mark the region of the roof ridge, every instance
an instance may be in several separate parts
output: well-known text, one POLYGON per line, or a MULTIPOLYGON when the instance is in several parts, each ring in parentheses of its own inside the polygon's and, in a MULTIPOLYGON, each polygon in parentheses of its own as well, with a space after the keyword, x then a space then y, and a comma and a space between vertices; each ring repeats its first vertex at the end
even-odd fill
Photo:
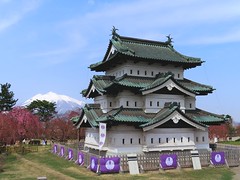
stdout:
POLYGON ((153 40, 144 39, 140 38, 129 37, 125 36, 119 36, 120 40, 125 42, 132 43, 146 44, 146 45, 161 46, 159 45, 169 47, 167 43, 165 42, 153 40))

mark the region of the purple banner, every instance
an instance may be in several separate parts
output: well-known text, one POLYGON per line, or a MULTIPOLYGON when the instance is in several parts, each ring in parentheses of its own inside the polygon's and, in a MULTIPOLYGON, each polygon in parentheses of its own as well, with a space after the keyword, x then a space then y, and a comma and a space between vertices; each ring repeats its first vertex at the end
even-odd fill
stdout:
POLYGON ((225 163, 225 156, 224 152, 212 152, 211 155, 211 160, 214 166, 215 165, 224 165, 225 163))
POLYGON ((54 144, 53 149, 53 153, 57 154, 58 147, 57 144, 54 144))
POLYGON ((118 157, 113 157, 111 158, 101 158, 100 161, 100 169, 101 173, 118 173, 120 170, 120 158, 118 157))
POLYGON ((97 172, 98 162, 98 158, 93 156, 91 156, 90 161, 90 170, 94 172, 97 172))
POLYGON ((164 154, 160 156, 160 167, 163 169, 177 168, 177 155, 175 154, 164 154))
POLYGON ((79 165, 83 165, 84 163, 84 154, 80 152, 78 154, 78 161, 77 161, 79 165))
POLYGON ((65 152, 64 146, 61 146, 60 151, 60 156, 63 157, 64 155, 64 150, 65 152))
POLYGON ((68 160, 72 160, 73 158, 73 150, 69 148, 68 151, 68 160))

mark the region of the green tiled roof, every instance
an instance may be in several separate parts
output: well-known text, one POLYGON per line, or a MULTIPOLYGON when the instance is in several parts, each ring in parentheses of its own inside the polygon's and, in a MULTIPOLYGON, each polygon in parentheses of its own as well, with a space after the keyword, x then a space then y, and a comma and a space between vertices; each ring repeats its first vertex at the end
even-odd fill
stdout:
POLYGON ((163 42, 134 38, 117 35, 118 36, 113 36, 110 42, 106 53, 104 59, 100 62, 90 65, 91 70, 101 71, 105 71, 112 62, 114 64, 124 58, 142 61, 156 62, 172 64, 181 64, 185 68, 190 68, 195 67, 201 65, 202 62, 200 58, 196 58, 183 55, 176 51, 172 46, 172 45, 167 42, 163 42), (110 53, 111 48, 113 45, 116 51, 114 53, 110 53))
POLYGON ((148 77, 142 78, 141 78, 134 76, 129 76, 125 75, 120 78, 115 79, 115 81, 110 85, 116 84, 127 87, 140 88, 142 88, 148 86, 152 83, 153 79, 151 78, 146 78, 148 77))
POLYGON ((205 85, 191 81, 187 79, 183 79, 185 80, 177 80, 180 84, 188 89, 192 90, 190 91, 199 92, 199 93, 202 92, 210 93, 214 90, 216 90, 211 86, 205 85))
POLYGON ((105 88, 111 84, 114 79, 114 77, 112 76, 108 76, 94 75, 88 87, 88 89, 86 89, 81 92, 83 96, 86 96, 89 92, 91 90, 91 86, 94 85, 95 88, 98 93, 103 93, 105 92, 105 88))
POLYGON ((86 96, 87 94, 91 89, 91 85, 94 85, 97 91, 102 93, 106 93, 112 89, 119 90, 126 88, 132 88, 139 92, 140 93, 143 91, 156 87, 162 84, 168 80, 171 79, 177 84, 181 87, 186 90, 194 93, 198 95, 211 93, 214 89, 210 86, 205 85, 191 81, 187 79, 180 80, 176 79, 175 79, 170 75, 156 75, 158 76, 152 78, 150 77, 145 77, 129 76, 125 74, 125 75, 119 78, 113 79, 113 76, 95 76, 93 77, 87 90, 84 91, 83 96, 86 96))
POLYGON ((148 122, 144 124, 140 125, 140 127, 145 127, 156 123, 157 122, 158 122, 165 118, 175 111, 177 108, 177 106, 175 106, 171 108, 164 108, 159 111, 153 119, 152 119, 148 122))
POLYGON ((87 118, 88 123, 93 127, 99 126, 98 125, 98 124, 96 120, 97 119, 103 114, 102 110, 100 109, 100 105, 96 104, 86 104, 84 108, 82 110, 83 115, 82 113, 81 115, 82 119, 84 114, 87 118))
POLYGON ((194 62, 201 62, 199 58, 188 57, 181 54, 176 51, 168 44, 163 42, 153 41, 141 39, 127 37, 119 36, 119 38, 115 39, 111 39, 112 44, 113 43, 114 47, 117 47, 118 51, 119 52, 123 54, 124 54, 141 58, 152 59, 181 62, 185 63, 194 62))
MULTIPOLYGON (((113 109, 107 113, 103 113, 99 105, 93 106, 95 105, 86 105, 83 109, 82 113, 87 117, 87 120, 89 124, 93 127, 98 127, 99 122, 103 122, 113 124, 114 122, 123 123, 132 123, 136 125, 136 124, 141 128, 143 128, 151 125, 161 121, 163 120, 176 111, 181 114, 187 118, 191 121, 196 123, 202 126, 205 126, 211 124, 218 124, 227 121, 226 117, 222 115, 218 115, 204 111, 200 109, 192 110, 186 110, 186 113, 184 113, 180 110, 178 106, 171 106, 162 108, 158 113, 145 113, 143 109, 137 108, 124 108, 122 107, 113 109)), ((83 115, 79 116, 83 118, 83 115)), ((81 118, 79 118, 80 122, 81 118)))
POLYGON ((147 115, 142 109, 134 108, 125 108, 119 107, 121 108, 114 109, 106 114, 104 114, 99 118, 96 121, 100 122, 107 121, 129 122, 134 123, 145 123, 149 121, 151 121, 149 120, 155 116, 152 114, 147 115))
POLYGON ((228 118, 226 116, 222 115, 220 115, 216 114, 201 110, 202 109, 197 109, 195 110, 186 110, 186 115, 191 118, 198 122, 206 124, 219 123, 221 123, 225 121, 228 121, 228 118))

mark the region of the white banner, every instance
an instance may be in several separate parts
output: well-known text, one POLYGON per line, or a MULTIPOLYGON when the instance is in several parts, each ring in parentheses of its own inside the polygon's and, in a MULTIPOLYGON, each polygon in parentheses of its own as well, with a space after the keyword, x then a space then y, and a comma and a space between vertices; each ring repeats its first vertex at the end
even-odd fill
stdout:
POLYGON ((99 148, 100 150, 103 146, 105 142, 106 136, 106 123, 99 123, 99 148))

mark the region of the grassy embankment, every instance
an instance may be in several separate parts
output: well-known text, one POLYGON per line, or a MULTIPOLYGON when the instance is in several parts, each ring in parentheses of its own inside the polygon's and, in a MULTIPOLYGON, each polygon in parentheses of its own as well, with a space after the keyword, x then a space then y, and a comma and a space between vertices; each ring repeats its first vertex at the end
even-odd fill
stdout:
POLYGON ((227 168, 205 168, 201 170, 197 170, 187 169, 162 171, 146 172, 137 176, 132 176, 128 173, 124 174, 119 174, 101 175, 99 176, 83 167, 78 166, 73 163, 66 160, 50 153, 48 149, 40 147, 38 152, 33 153, 29 153, 25 155, 11 154, 7 156, 2 156, 2 160, 3 164, 2 168, 3 172, 0 172, 0 179, 22 179, 26 180, 35 179, 40 176, 45 176, 51 180, 58 179, 56 180, 87 179, 104 179, 108 180, 119 179, 163 179, 167 180, 174 179, 183 179, 214 180, 225 179, 227 180, 232 179, 233 173, 227 168))

